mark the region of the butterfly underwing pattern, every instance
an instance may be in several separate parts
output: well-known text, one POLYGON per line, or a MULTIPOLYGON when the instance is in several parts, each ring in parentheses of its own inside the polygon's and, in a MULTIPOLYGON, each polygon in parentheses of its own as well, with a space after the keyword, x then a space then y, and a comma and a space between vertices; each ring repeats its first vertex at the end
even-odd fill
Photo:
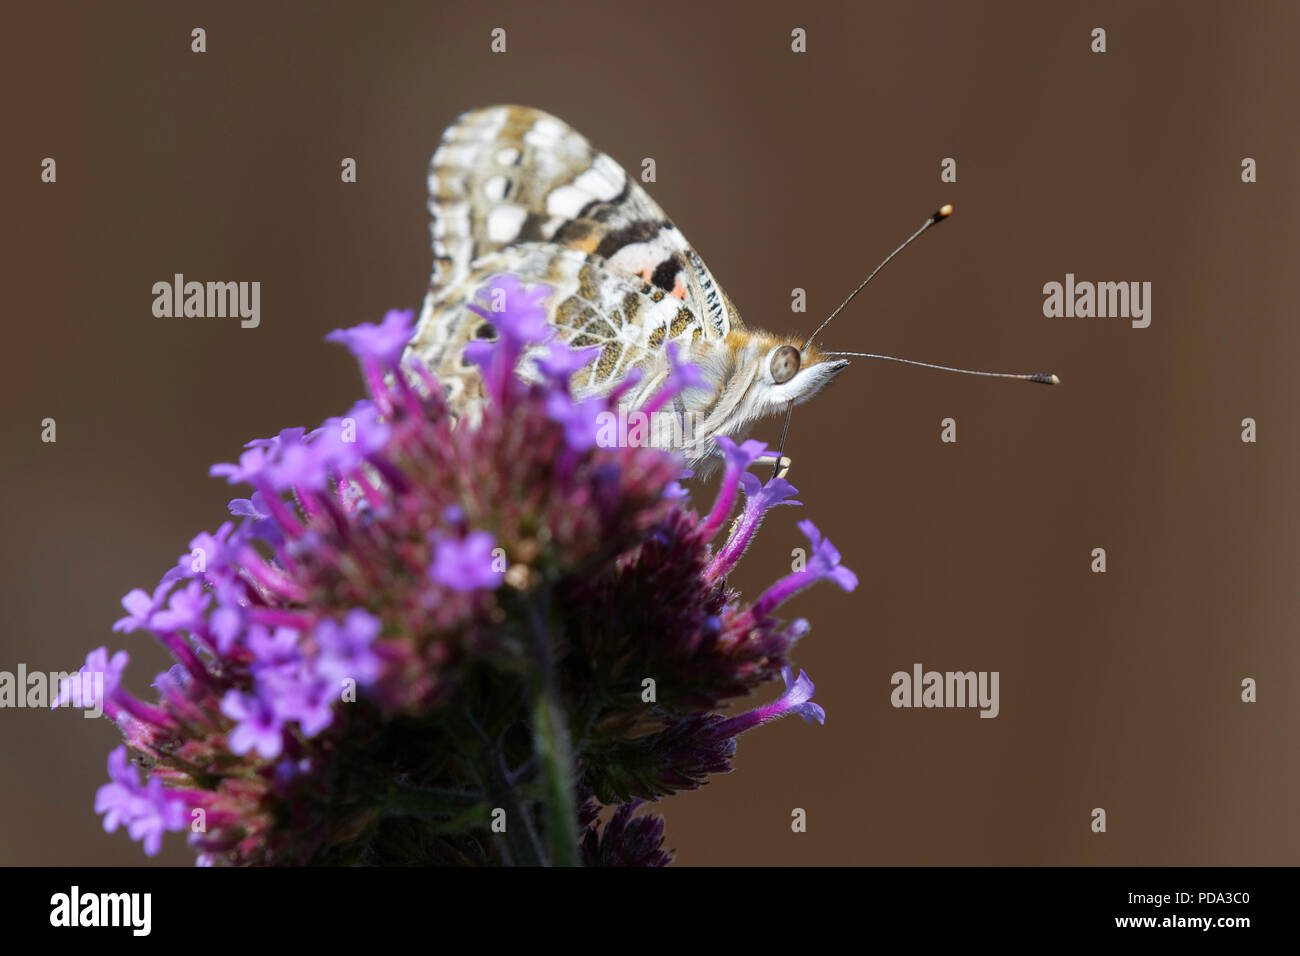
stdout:
MULTIPOLYGON (((564 122, 539 110, 518 106, 496 106, 464 113, 444 134, 430 164, 428 183, 434 265, 420 319, 408 349, 425 361, 443 386, 453 415, 474 417, 484 398, 478 368, 464 358, 464 345, 475 338, 494 338, 495 329, 472 305, 483 306, 475 296, 496 277, 510 275, 527 285, 543 283, 552 290, 544 303, 556 339, 574 348, 600 347, 599 355, 571 379, 576 397, 607 393, 637 367, 643 378, 620 399, 627 408, 637 408, 669 375, 668 342, 700 369, 706 384, 684 390, 671 413, 689 427, 654 431, 656 444, 669 443, 697 468, 715 456, 714 435, 740 439, 755 421, 808 399, 849 363, 822 355, 797 339, 746 328, 731 301, 693 248, 636 180, 564 122)), ((525 379, 537 375, 526 353, 517 371, 525 379)))

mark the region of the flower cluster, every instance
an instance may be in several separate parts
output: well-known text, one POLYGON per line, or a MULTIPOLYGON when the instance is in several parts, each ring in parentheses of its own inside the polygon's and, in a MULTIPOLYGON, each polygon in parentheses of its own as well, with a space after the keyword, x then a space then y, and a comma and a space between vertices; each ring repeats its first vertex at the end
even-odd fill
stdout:
MULTIPOLYGON (((497 276, 480 292, 478 309, 499 334, 465 349, 483 384, 482 414, 457 421, 425 365, 402 356, 411 332, 412 313, 391 311, 381 323, 331 333, 357 356, 370 397, 311 432, 298 427, 248 444, 236 462, 213 466, 212 474, 253 489, 229 504, 233 520, 196 537, 155 589, 128 593, 115 632, 149 632, 177 662, 155 678, 156 701, 141 701, 122 686, 127 652, 91 651, 81 675, 103 675, 103 708, 126 739, 109 757, 109 777, 95 799, 108 831, 121 825, 153 855, 165 831, 186 831, 201 864, 510 863, 658 865, 668 862, 661 818, 634 813, 643 805, 730 769, 737 734, 788 713, 823 722, 811 679, 789 667, 789 652, 809 626, 773 613, 796 592, 825 578, 850 591, 857 581, 810 521, 799 524, 811 545, 808 563, 747 603, 726 581, 770 507, 799 504, 782 478, 763 484, 747 470, 766 450, 760 442, 715 439, 726 465, 715 501, 703 514, 690 509, 677 456, 651 447, 601 448, 594 438, 596 415, 616 407, 629 382, 607 397, 574 399, 568 378, 594 356, 546 341, 545 286, 524 287, 512 276, 497 276), (734 716, 725 705, 781 674, 787 691, 771 704, 734 716), (521 360, 536 362, 540 381, 529 385, 514 373, 521 360), (713 545, 743 494, 744 504, 721 545, 713 545)), ((643 408, 656 408, 699 380, 697 371, 672 353, 667 383, 643 408)), ((69 703, 70 683, 54 705, 69 703)))

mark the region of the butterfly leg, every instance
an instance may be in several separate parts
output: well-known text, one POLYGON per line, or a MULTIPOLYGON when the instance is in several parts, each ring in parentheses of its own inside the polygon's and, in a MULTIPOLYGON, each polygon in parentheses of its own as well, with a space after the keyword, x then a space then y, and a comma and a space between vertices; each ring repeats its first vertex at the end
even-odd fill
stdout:
POLYGON ((766 454, 758 457, 754 460, 754 464, 771 465, 774 467, 772 478, 785 478, 792 464, 792 460, 788 456, 771 454, 766 454))

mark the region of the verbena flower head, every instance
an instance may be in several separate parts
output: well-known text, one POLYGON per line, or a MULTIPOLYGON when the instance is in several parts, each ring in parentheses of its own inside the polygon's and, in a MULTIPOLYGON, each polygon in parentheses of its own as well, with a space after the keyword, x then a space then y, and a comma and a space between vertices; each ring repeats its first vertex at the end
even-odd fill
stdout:
MULTIPOLYGON (((201 864, 532 863, 659 865, 668 862, 662 819, 641 813, 642 806, 731 769, 738 733, 789 713, 824 722, 806 673, 794 677, 788 655, 809 626, 774 613, 792 594, 823 578, 851 591, 857 581, 811 522, 800 523, 812 546, 808 564, 748 603, 726 581, 770 506, 797 503, 788 481, 761 482, 746 470, 766 449, 761 443, 716 439, 726 464, 715 500, 702 515, 691 508, 678 456, 650 447, 603 447, 592 439, 597 413, 616 410, 615 397, 574 399, 568 377, 593 357, 550 342, 543 303, 552 290, 502 275, 478 291, 476 308, 500 330, 496 341, 476 343, 489 399, 477 420, 455 422, 443 404, 443 390, 418 360, 401 360, 413 316, 391 311, 381 323, 330 334, 358 358, 371 396, 311 432, 296 427, 249 443, 234 463, 215 465, 212 474, 253 490, 229 504, 234 520, 196 538, 155 589, 129 592, 114 631, 151 633, 177 661, 152 681, 158 700, 142 701, 123 687, 126 651, 92 650, 80 675, 102 674, 103 709, 124 734, 94 804, 109 831, 122 826, 153 855, 164 833, 186 831, 201 864), (782 675, 787 691, 770 704, 736 715, 728 704, 782 675), (525 349, 537 359, 541 382, 528 385, 513 372, 525 349), (714 542, 744 491, 745 505, 724 540, 714 542), (614 808, 607 824, 597 823, 600 805, 614 808)), ((694 370, 673 353, 667 389, 697 385, 694 370)), ((73 699, 65 687, 54 706, 73 699)))

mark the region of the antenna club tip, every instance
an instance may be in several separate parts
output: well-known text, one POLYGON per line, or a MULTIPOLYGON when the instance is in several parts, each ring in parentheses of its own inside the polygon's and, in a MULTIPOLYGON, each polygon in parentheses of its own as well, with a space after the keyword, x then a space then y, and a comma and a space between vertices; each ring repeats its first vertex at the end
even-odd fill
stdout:
POLYGON ((945 204, 934 214, 933 219, 936 222, 940 221, 949 217, 952 213, 954 208, 952 204, 945 204))
POLYGON ((1042 373, 1031 376, 1032 381, 1044 384, 1055 385, 1060 384, 1060 379, 1056 374, 1050 373, 1042 373))

